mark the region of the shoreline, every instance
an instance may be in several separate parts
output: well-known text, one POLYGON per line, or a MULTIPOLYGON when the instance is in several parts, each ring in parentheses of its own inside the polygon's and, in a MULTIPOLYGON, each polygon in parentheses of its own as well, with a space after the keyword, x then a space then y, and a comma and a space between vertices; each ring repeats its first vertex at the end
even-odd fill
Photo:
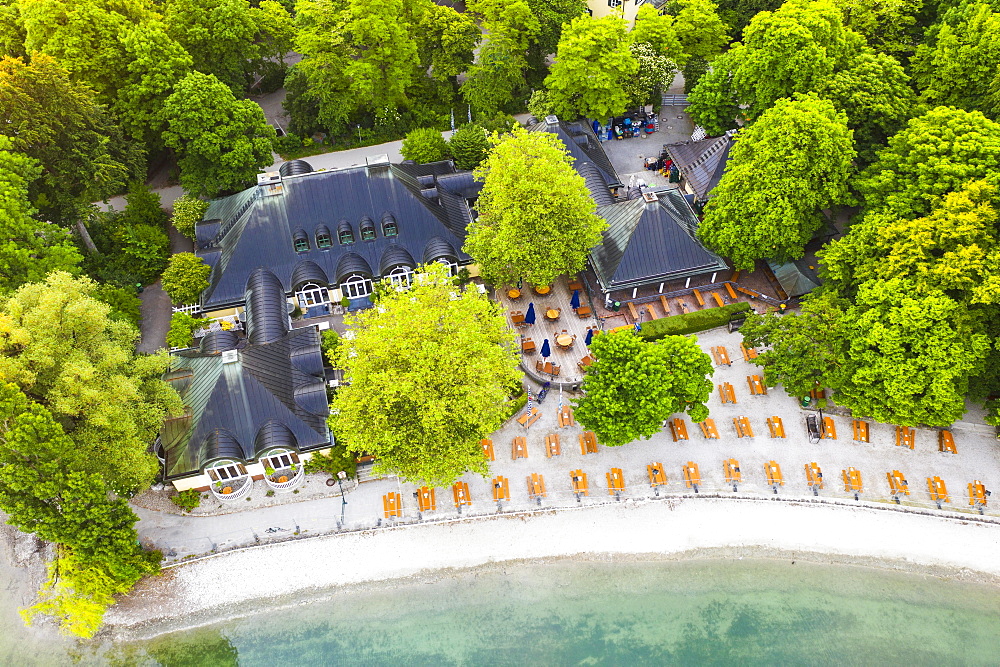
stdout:
POLYGON ((667 502, 602 505, 572 510, 488 516, 454 522, 408 525, 374 531, 328 535, 227 552, 167 568, 161 576, 142 582, 130 595, 109 610, 105 627, 95 639, 136 640, 330 598, 346 591, 391 588, 475 571, 559 560, 581 561, 664 562, 697 559, 787 559, 899 571, 1000 587, 1000 562, 993 557, 1000 546, 1000 524, 871 508, 763 500, 699 498, 697 503, 675 498, 667 502), (280 596, 264 582, 280 582, 280 596))

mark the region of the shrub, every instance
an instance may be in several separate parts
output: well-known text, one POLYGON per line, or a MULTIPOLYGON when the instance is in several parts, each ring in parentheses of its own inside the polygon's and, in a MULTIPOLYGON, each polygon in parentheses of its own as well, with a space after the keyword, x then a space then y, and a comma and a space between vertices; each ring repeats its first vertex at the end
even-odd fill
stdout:
POLYGON ((185 512, 189 512, 200 505, 201 495, 197 490, 191 489, 182 491, 171 497, 171 501, 185 512))
POLYGON ((174 201, 172 222, 174 227, 182 234, 193 240, 196 236, 195 227, 202 219, 209 206, 208 202, 199 199, 190 195, 186 194, 174 201))
POLYGON ((138 224, 128 228, 125 233, 122 253, 126 261, 125 268, 135 276, 143 285, 153 283, 166 266, 170 251, 170 242, 167 233, 160 227, 147 224, 138 224))
POLYGON ((507 418, 509 419, 520 413, 522 409, 526 406, 528 397, 526 392, 522 391, 519 395, 511 398, 509 402, 509 415, 507 418))
POLYGON ((485 129, 488 133, 498 132, 502 134, 509 133, 513 125, 518 125, 517 121, 512 115, 497 111, 493 116, 481 115, 476 119, 476 123, 485 129))
POLYGON ((321 334, 321 347, 324 358, 329 361, 332 359, 332 355, 336 350, 340 343, 340 336, 334 329, 326 329, 321 334))
POLYGON ((356 478, 357 464, 356 457, 343 445, 334 445, 326 455, 319 452, 314 453, 311 458, 305 461, 305 473, 325 472, 336 478, 340 471, 345 471, 350 479, 356 478))
POLYGON ((449 148, 447 142, 440 131, 432 128, 421 128, 412 131, 404 138, 400 152, 405 159, 414 161, 418 163, 428 163, 443 160, 449 157, 449 148))
POLYGON ((93 293, 94 297, 110 306, 112 310, 109 315, 111 319, 128 322, 138 328, 141 318, 141 301, 132 287, 121 287, 108 283, 99 283, 93 293))
POLYGON ((539 121, 543 121, 545 117, 554 113, 554 109, 549 91, 542 89, 532 91, 532 93, 527 103, 527 111, 539 121))
POLYGON ((209 323, 209 319, 196 318, 185 312, 177 312, 172 315, 170 329, 165 340, 171 348, 186 348, 193 346, 193 332, 209 323))
POLYGON ((128 194, 125 196, 126 206, 122 214, 122 223, 127 227, 133 227, 137 225, 148 225, 156 227, 163 227, 167 220, 168 216, 161 206, 160 196, 141 183, 133 183, 129 188, 128 194))
POLYGON ((467 124, 460 127, 453 136, 449 143, 450 152, 454 159, 456 167, 463 170, 473 170, 485 159, 491 146, 486 130, 478 124, 467 124))
POLYGON ((192 253, 178 253, 171 257, 167 267, 163 272, 161 278, 161 286, 175 304, 182 305, 198 303, 202 291, 209 286, 208 278, 211 272, 211 267, 205 263, 203 259, 192 253))
POLYGON ((689 334, 706 330, 725 325, 738 313, 747 311, 751 309, 750 303, 740 302, 720 307, 657 319, 643 324, 639 336, 647 340, 656 340, 665 336, 689 334))

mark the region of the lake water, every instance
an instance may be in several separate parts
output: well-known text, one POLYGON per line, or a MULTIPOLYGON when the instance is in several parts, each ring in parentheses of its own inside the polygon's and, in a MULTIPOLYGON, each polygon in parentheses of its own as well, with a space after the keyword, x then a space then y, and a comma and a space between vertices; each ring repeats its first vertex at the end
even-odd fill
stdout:
MULTIPOLYGON (((577 665, 582 664, 733 665, 816 664, 825 665, 996 665, 1000 659, 1000 588, 924 576, 838 565, 746 559, 667 562, 587 562, 519 563, 485 570, 443 575, 432 580, 373 590, 342 591, 306 604, 167 635, 149 641, 76 653, 82 663, 193 665, 327 665, 331 664, 482 665, 577 665)), ((32 655, 41 663, 65 662, 66 651, 50 644, 32 655)), ((20 643, 21 664, 28 664, 23 640, 6 633, 0 641, 0 659, 20 643)))

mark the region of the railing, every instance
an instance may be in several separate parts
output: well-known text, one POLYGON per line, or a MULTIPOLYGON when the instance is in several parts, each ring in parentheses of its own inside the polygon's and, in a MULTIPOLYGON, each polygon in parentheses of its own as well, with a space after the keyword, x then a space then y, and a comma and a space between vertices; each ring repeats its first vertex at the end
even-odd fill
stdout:
POLYGON ((210 487, 214 496, 221 501, 225 502, 239 500, 248 496, 250 493, 254 484, 250 475, 245 477, 229 480, 219 483, 213 483, 210 487), (227 494, 222 494, 221 489, 226 487, 234 488, 232 492, 227 494), (237 484, 243 480, 243 484, 237 488, 237 484), (221 485, 221 488, 217 489, 217 484, 221 485))
MULTIPOLYGON (((277 471, 272 475, 265 475, 265 481, 268 487, 277 492, 285 492, 292 491, 303 483, 305 477, 303 467, 300 465, 298 469, 292 477, 288 481, 280 482, 271 479, 284 471, 277 471)), ((291 472, 290 468, 288 471, 291 472)))
POLYGON ((197 330, 193 334, 195 338, 201 338, 209 333, 224 330, 238 331, 243 329, 243 324, 236 315, 216 318, 208 325, 197 330), (223 325, 224 322, 229 324, 228 328, 223 325))

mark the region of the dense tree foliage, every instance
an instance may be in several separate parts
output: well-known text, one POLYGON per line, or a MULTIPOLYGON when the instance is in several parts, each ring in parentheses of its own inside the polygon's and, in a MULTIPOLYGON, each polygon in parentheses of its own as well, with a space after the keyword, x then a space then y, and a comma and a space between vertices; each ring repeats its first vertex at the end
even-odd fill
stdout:
POLYGON ((661 429, 663 421, 675 413, 688 413, 694 421, 702 421, 709 416, 706 404, 713 387, 710 378, 713 372, 712 360, 698 346, 694 337, 668 336, 654 342, 644 341, 628 331, 611 334, 598 335, 592 342, 591 349, 596 360, 586 371, 583 386, 584 396, 576 401, 575 415, 584 428, 594 431, 600 443, 609 446, 619 446, 640 438, 648 438, 661 429))
POLYGON ((418 163, 424 163, 435 162, 447 159, 450 153, 448 141, 444 139, 441 131, 433 128, 419 128, 408 133, 401 144, 400 152, 404 159, 412 160, 418 163))
POLYGON ((513 335, 497 305, 471 288, 457 287, 443 266, 434 264, 416 272, 412 286, 405 293, 391 290, 379 299, 379 307, 346 317, 352 337, 343 337, 334 355, 334 364, 343 369, 349 383, 338 390, 331 405, 331 426, 338 438, 357 454, 363 451, 376 456, 376 469, 401 475, 407 480, 439 486, 450 484, 468 470, 484 474, 488 469, 479 441, 498 428, 508 416, 507 399, 515 390, 521 378, 513 335))
POLYGON ((475 63, 469 69, 461 90, 464 99, 479 113, 489 113, 509 109, 511 102, 526 96, 528 86, 527 77, 529 65, 527 50, 542 29, 527 0, 476 0, 469 4, 469 9, 480 17, 482 27, 489 37, 480 47, 475 63))
POLYGON ((171 222, 178 231, 189 238, 194 239, 196 234, 195 226, 202 220, 209 205, 207 201, 201 200, 186 194, 173 202, 171 222))
POLYGON ((713 60, 711 70, 700 77, 698 83, 690 92, 688 99, 690 103, 687 109, 690 118, 697 125, 702 127, 711 136, 717 136, 737 127, 736 119, 743 113, 733 85, 733 72, 738 62, 739 48, 734 48, 713 60))
POLYGON ((625 80, 622 86, 627 95, 627 107, 641 107, 648 104, 655 105, 660 104, 662 94, 669 89, 673 81, 677 65, 665 56, 657 54, 650 45, 643 43, 631 43, 629 49, 638 66, 638 70, 635 75, 625 80))
POLYGON ((607 223, 595 214, 595 205, 582 178, 571 166, 571 159, 556 135, 546 132, 530 132, 518 127, 512 134, 497 138, 498 143, 475 173, 484 183, 477 205, 479 216, 469 227, 464 249, 479 263, 484 279, 493 284, 509 284, 524 279, 533 284, 548 285, 559 275, 576 273, 583 269, 588 253, 600 240, 607 223), (546 183, 546 188, 539 188, 538 183, 546 183))
POLYGON ((161 284, 163 289, 168 295, 173 303, 180 305, 199 303, 201 293, 209 286, 209 276, 211 272, 211 267, 205 263, 204 259, 192 253, 185 252, 175 254, 170 257, 169 264, 163 272, 161 278, 161 284))
POLYGON ((455 162, 457 169, 472 170, 479 166, 486 157, 491 146, 487 132, 483 127, 477 124, 468 124, 460 126, 449 141, 449 150, 455 162))
POLYGON ((751 270, 756 259, 771 258, 781 261, 801 257, 806 243, 823 224, 822 210, 838 204, 850 203, 847 184, 854 155, 852 137, 844 114, 836 111, 832 104, 813 95, 800 95, 794 100, 782 100, 762 115, 757 122, 740 133, 730 155, 727 169, 706 210, 705 218, 698 231, 699 236, 708 246, 729 257, 738 269, 751 270))

